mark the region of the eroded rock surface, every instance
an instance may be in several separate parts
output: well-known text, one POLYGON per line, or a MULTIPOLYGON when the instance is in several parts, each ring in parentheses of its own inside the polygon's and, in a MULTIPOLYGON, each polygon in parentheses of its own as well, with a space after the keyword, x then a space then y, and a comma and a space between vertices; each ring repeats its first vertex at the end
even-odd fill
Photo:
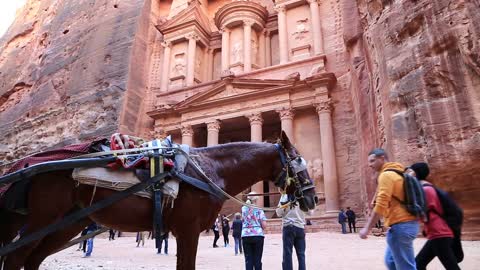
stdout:
MULTIPOLYGON (((96 1, 50 0, 42 1, 30 0, 18 15, 14 23, 0 41, 0 123, 1 151, 0 156, 9 159, 16 158, 35 151, 76 142, 110 134, 120 127, 124 100, 129 90, 129 66, 142 30, 141 18, 144 4, 142 0, 121 2, 112 0, 96 1)), ((137 102, 141 104, 143 96, 139 96, 137 102)), ((137 104, 136 111, 142 106, 137 104)), ((131 119, 130 123, 138 120, 131 119)))
MULTIPOLYGON (((423 1, 357 0, 363 34, 361 44, 364 48, 354 60, 361 94, 366 90, 375 107, 375 111, 370 110, 360 116, 364 119, 377 118, 378 140, 394 154, 393 158, 408 164, 418 161, 426 161, 432 166, 432 179, 435 183, 452 192, 466 210, 467 224, 477 224, 479 215, 480 167, 480 128, 479 124, 480 110, 480 1, 423 1), (368 69, 366 78, 364 69, 368 69)), ((351 41, 349 45, 352 50, 358 45, 353 34, 346 38, 351 41)))

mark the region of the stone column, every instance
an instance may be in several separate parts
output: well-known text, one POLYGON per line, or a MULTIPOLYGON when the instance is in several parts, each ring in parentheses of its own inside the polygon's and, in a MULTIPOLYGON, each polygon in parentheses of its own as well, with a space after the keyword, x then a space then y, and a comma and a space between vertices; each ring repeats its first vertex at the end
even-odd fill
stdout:
POLYGON ((194 34, 192 34, 187 36, 188 41, 188 45, 187 66, 187 82, 186 80, 187 86, 191 86, 194 85, 195 64, 196 58, 195 53, 196 55, 196 43, 199 37, 194 34))
POLYGON ((194 145, 193 144, 193 136, 194 132, 191 126, 189 125, 182 125, 181 129, 182 139, 182 144, 186 144, 190 146, 194 145))
POLYGON ((161 84, 161 91, 167 91, 168 89, 168 83, 170 71, 170 62, 171 46, 171 42, 165 41, 161 44, 164 48, 164 55, 162 71, 161 84))
POLYGON ((230 65, 229 61, 230 55, 230 30, 225 27, 221 30, 222 34, 222 41, 221 58, 221 62, 222 72, 226 70, 229 70, 229 65, 230 65))
POLYGON ((202 82, 205 82, 209 80, 208 78, 209 68, 210 70, 209 53, 210 49, 206 48, 205 47, 203 61, 202 66, 203 74, 202 72, 203 79, 202 77, 202 82))
POLYGON ((271 50, 271 38, 270 33, 269 31, 265 31, 265 66, 270 66, 272 65, 271 50))
POLYGON ((284 109, 282 110, 278 110, 279 115, 281 120, 281 128, 286 134, 292 143, 294 143, 293 128, 293 120, 294 114, 292 110, 290 109, 284 109))
POLYGON ((319 8, 318 0, 306 0, 309 2, 312 21, 313 38, 313 42, 314 54, 318 55, 323 53, 323 43, 322 36, 320 19, 319 8))
POLYGON ((326 213, 327 215, 332 214, 337 214, 339 211, 338 186, 337 174, 336 159, 334 144, 333 130, 331 116, 331 100, 329 99, 316 104, 316 108, 319 118, 321 141, 321 148, 323 161, 324 175, 324 182, 326 213))
POLYGON ((287 28, 286 11, 286 7, 282 6, 278 6, 274 9, 278 12, 278 20, 279 48, 280 64, 284 64, 288 62, 288 45, 287 28))
MULTIPOLYGON (((247 116, 249 120, 251 128, 251 141, 254 142, 262 142, 262 129, 263 119, 261 113, 254 113, 252 114, 247 116)), ((257 193, 264 193, 263 186, 263 179, 261 182, 257 183, 252 186, 252 191, 256 192, 257 193)), ((264 207, 264 200, 263 196, 260 196, 257 201, 258 201, 258 206, 264 207)))
POLYGON ((220 121, 216 120, 207 123, 207 146, 213 146, 218 144, 219 140, 220 121))
POLYGON ((259 40, 259 61, 258 65, 262 68, 266 66, 265 63, 266 56, 265 39, 265 30, 264 30, 260 32, 258 40, 259 40))
POLYGON ((253 24, 253 21, 248 20, 244 20, 244 25, 243 23, 244 29, 244 41, 243 45, 244 57, 244 72, 250 72, 251 70, 252 63, 251 52, 251 28, 253 24))

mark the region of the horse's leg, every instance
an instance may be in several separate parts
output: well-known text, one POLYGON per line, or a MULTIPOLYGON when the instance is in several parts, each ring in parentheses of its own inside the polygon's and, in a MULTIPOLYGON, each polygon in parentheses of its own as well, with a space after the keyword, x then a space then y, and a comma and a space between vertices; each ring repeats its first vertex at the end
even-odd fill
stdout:
MULTIPOLYGON (((73 208, 73 194, 74 184, 70 177, 71 171, 62 171, 42 174, 32 178, 31 188, 29 194, 29 214, 27 218, 27 225, 23 235, 28 235, 41 229, 57 220, 65 215, 69 210, 73 208)), ((23 266, 26 259, 35 248, 41 241, 40 239, 22 247, 9 254, 5 262, 5 269, 14 270, 19 269, 23 266)))
POLYGON ((178 230, 176 235, 177 249, 177 270, 193 270, 195 269, 197 249, 198 246, 199 232, 195 230, 187 231, 189 230, 185 230, 180 232, 178 230))
POLYGON ((79 234, 82 230, 92 222, 90 219, 86 218, 62 230, 53 233, 49 235, 42 239, 41 243, 37 246, 27 258, 25 262, 24 269, 27 270, 38 270, 41 263, 49 256, 55 253, 66 244, 74 237, 79 234))
POLYGON ((5 210, 0 208, 0 220, 3 220, 0 224, 0 244, 4 245, 9 243, 15 238, 22 226, 26 223, 27 217, 23 215, 5 210))

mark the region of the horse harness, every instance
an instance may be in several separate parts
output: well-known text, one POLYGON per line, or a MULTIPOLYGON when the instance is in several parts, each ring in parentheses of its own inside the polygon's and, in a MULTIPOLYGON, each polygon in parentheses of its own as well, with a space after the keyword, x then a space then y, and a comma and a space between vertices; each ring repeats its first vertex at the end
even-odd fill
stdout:
POLYGON ((290 205, 295 205, 298 201, 304 199, 304 191, 315 188, 314 184, 310 179, 306 179, 298 175, 301 172, 307 170, 307 167, 305 159, 299 155, 291 157, 286 149, 282 145, 277 143, 278 144, 274 144, 279 154, 282 165, 282 169, 275 179, 274 182, 275 186, 282 188, 285 191, 289 186, 294 185, 295 189, 293 202, 292 200, 290 205), (301 186, 303 182, 304 186, 301 186))

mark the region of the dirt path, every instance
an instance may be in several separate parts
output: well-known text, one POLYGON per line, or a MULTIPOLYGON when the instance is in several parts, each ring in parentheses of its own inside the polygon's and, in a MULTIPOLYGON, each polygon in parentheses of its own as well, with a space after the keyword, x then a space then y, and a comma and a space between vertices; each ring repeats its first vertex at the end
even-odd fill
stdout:
MULTIPOLYGON (((48 258, 42 265, 41 269, 46 270, 89 269, 118 270, 137 269, 154 270, 175 269, 176 261, 176 247, 175 238, 169 237, 169 255, 157 255, 153 240, 147 240, 144 247, 136 248, 135 237, 123 237, 112 241, 102 238, 96 238, 94 244, 94 250, 91 258, 82 258, 82 252, 76 251, 76 247, 72 247, 48 258)), ((385 269, 383 262, 383 253, 385 246, 385 238, 370 237, 367 241, 359 239, 357 235, 348 234, 344 235, 333 233, 313 233, 307 235, 307 268, 311 270, 323 269, 334 270, 346 269, 376 270, 385 269)), ((232 270, 239 270, 244 269, 244 256, 235 256, 232 237, 230 247, 212 248, 213 236, 201 236, 199 243, 199 250, 197 258, 197 270, 225 269, 232 270)), ((263 268, 267 270, 274 270, 281 269, 282 251, 281 234, 266 235, 263 259, 263 268)), ((480 242, 463 242, 466 260, 461 263, 461 269, 466 270, 479 269, 480 261, 480 242)), ((417 253, 426 240, 418 238, 415 242, 415 249, 417 253)), ((430 266, 429 270, 444 269, 436 259, 430 266)), ((219 243, 223 243, 223 238, 220 238, 219 243)))

